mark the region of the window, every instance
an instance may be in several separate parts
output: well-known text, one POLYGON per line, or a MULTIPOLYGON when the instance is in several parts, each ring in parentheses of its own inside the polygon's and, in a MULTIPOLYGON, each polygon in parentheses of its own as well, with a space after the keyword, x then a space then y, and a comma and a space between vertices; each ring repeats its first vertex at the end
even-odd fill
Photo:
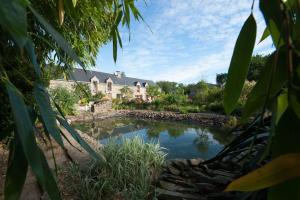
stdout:
POLYGON ((110 91, 112 91, 112 83, 110 82, 108 82, 107 86, 107 90, 110 91))
POLYGON ((98 82, 97 81, 93 81, 93 92, 96 93, 98 92, 98 82))
POLYGON ((137 91, 139 94, 140 90, 140 85, 137 85, 137 91))
POLYGON ((117 96, 115 96, 119 99, 121 99, 121 94, 117 94, 117 96))

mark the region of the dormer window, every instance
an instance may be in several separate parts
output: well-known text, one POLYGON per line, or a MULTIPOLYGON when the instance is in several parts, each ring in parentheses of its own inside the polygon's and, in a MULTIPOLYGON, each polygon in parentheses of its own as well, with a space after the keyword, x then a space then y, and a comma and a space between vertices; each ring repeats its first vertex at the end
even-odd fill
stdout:
POLYGON ((107 90, 111 92, 112 90, 112 82, 108 82, 107 85, 107 90))
POLYGON ((95 76, 93 77, 92 77, 90 81, 91 81, 91 86, 90 87, 92 95, 96 95, 94 94, 98 93, 99 87, 98 89, 99 79, 95 76))
POLYGON ((135 82, 136 89, 137 93, 140 93, 141 86, 140 82, 135 82))
POLYGON ((139 85, 137 85, 137 91, 139 94, 141 86, 139 85))
POLYGON ((111 78, 108 78, 106 81, 106 91, 107 93, 111 93, 112 91, 112 86, 113 82, 111 78))
POLYGON ((97 93, 98 91, 98 82, 96 81, 91 82, 93 83, 93 93, 97 93))

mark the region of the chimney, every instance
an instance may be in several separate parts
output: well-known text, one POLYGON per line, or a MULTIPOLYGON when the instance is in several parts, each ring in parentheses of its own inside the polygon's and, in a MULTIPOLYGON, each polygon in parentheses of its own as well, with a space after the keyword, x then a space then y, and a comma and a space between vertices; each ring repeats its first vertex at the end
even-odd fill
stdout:
POLYGON ((122 75, 120 71, 115 71, 114 75, 118 77, 118 78, 122 78, 122 75))

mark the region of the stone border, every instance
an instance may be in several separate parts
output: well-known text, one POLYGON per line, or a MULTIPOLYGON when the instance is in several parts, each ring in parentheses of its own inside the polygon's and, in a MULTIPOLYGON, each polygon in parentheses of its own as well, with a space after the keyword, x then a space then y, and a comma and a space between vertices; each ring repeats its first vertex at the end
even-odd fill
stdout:
POLYGON ((139 110, 108 110, 108 111, 100 113, 95 114, 91 113, 87 113, 77 116, 68 116, 68 120, 72 123, 76 122, 80 122, 98 120, 115 117, 133 117, 141 119, 152 119, 161 120, 180 121, 184 121, 195 122, 204 125, 208 126, 221 127, 227 124, 231 117, 227 116, 218 114, 208 113, 193 113, 183 114, 174 112, 164 111, 139 110))

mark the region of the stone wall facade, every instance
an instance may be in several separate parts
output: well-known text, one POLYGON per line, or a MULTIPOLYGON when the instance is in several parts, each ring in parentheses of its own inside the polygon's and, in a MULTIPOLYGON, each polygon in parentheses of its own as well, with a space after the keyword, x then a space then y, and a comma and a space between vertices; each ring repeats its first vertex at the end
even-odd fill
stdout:
POLYGON ((106 112, 112 109, 112 101, 108 100, 109 101, 101 101, 97 103, 93 104, 91 111, 94 113, 97 113, 106 112))
POLYGON ((76 83, 73 81, 62 80, 58 79, 60 80, 50 80, 49 88, 52 89, 59 88, 57 87, 62 87, 68 89, 69 91, 73 91, 74 89, 74 87, 76 83))
MULTIPOLYGON (((101 83, 97 82, 96 86, 94 81, 90 83, 86 82, 82 82, 78 81, 78 82, 83 83, 89 85, 92 94, 97 94, 95 93, 101 92, 105 95, 113 99, 119 98, 123 97, 120 90, 126 85, 120 85, 112 83, 112 86, 110 91, 107 83, 101 83)), ((58 80, 50 80, 50 84, 49 87, 50 89, 54 89, 59 87, 63 87, 69 90, 69 91, 73 91, 76 84, 75 81, 68 80, 70 81, 60 79, 58 80)), ((149 100, 147 94, 146 87, 141 87, 140 86, 139 91, 137 86, 127 86, 132 92, 132 96, 128 99, 140 98, 144 100, 145 101, 149 100)))

